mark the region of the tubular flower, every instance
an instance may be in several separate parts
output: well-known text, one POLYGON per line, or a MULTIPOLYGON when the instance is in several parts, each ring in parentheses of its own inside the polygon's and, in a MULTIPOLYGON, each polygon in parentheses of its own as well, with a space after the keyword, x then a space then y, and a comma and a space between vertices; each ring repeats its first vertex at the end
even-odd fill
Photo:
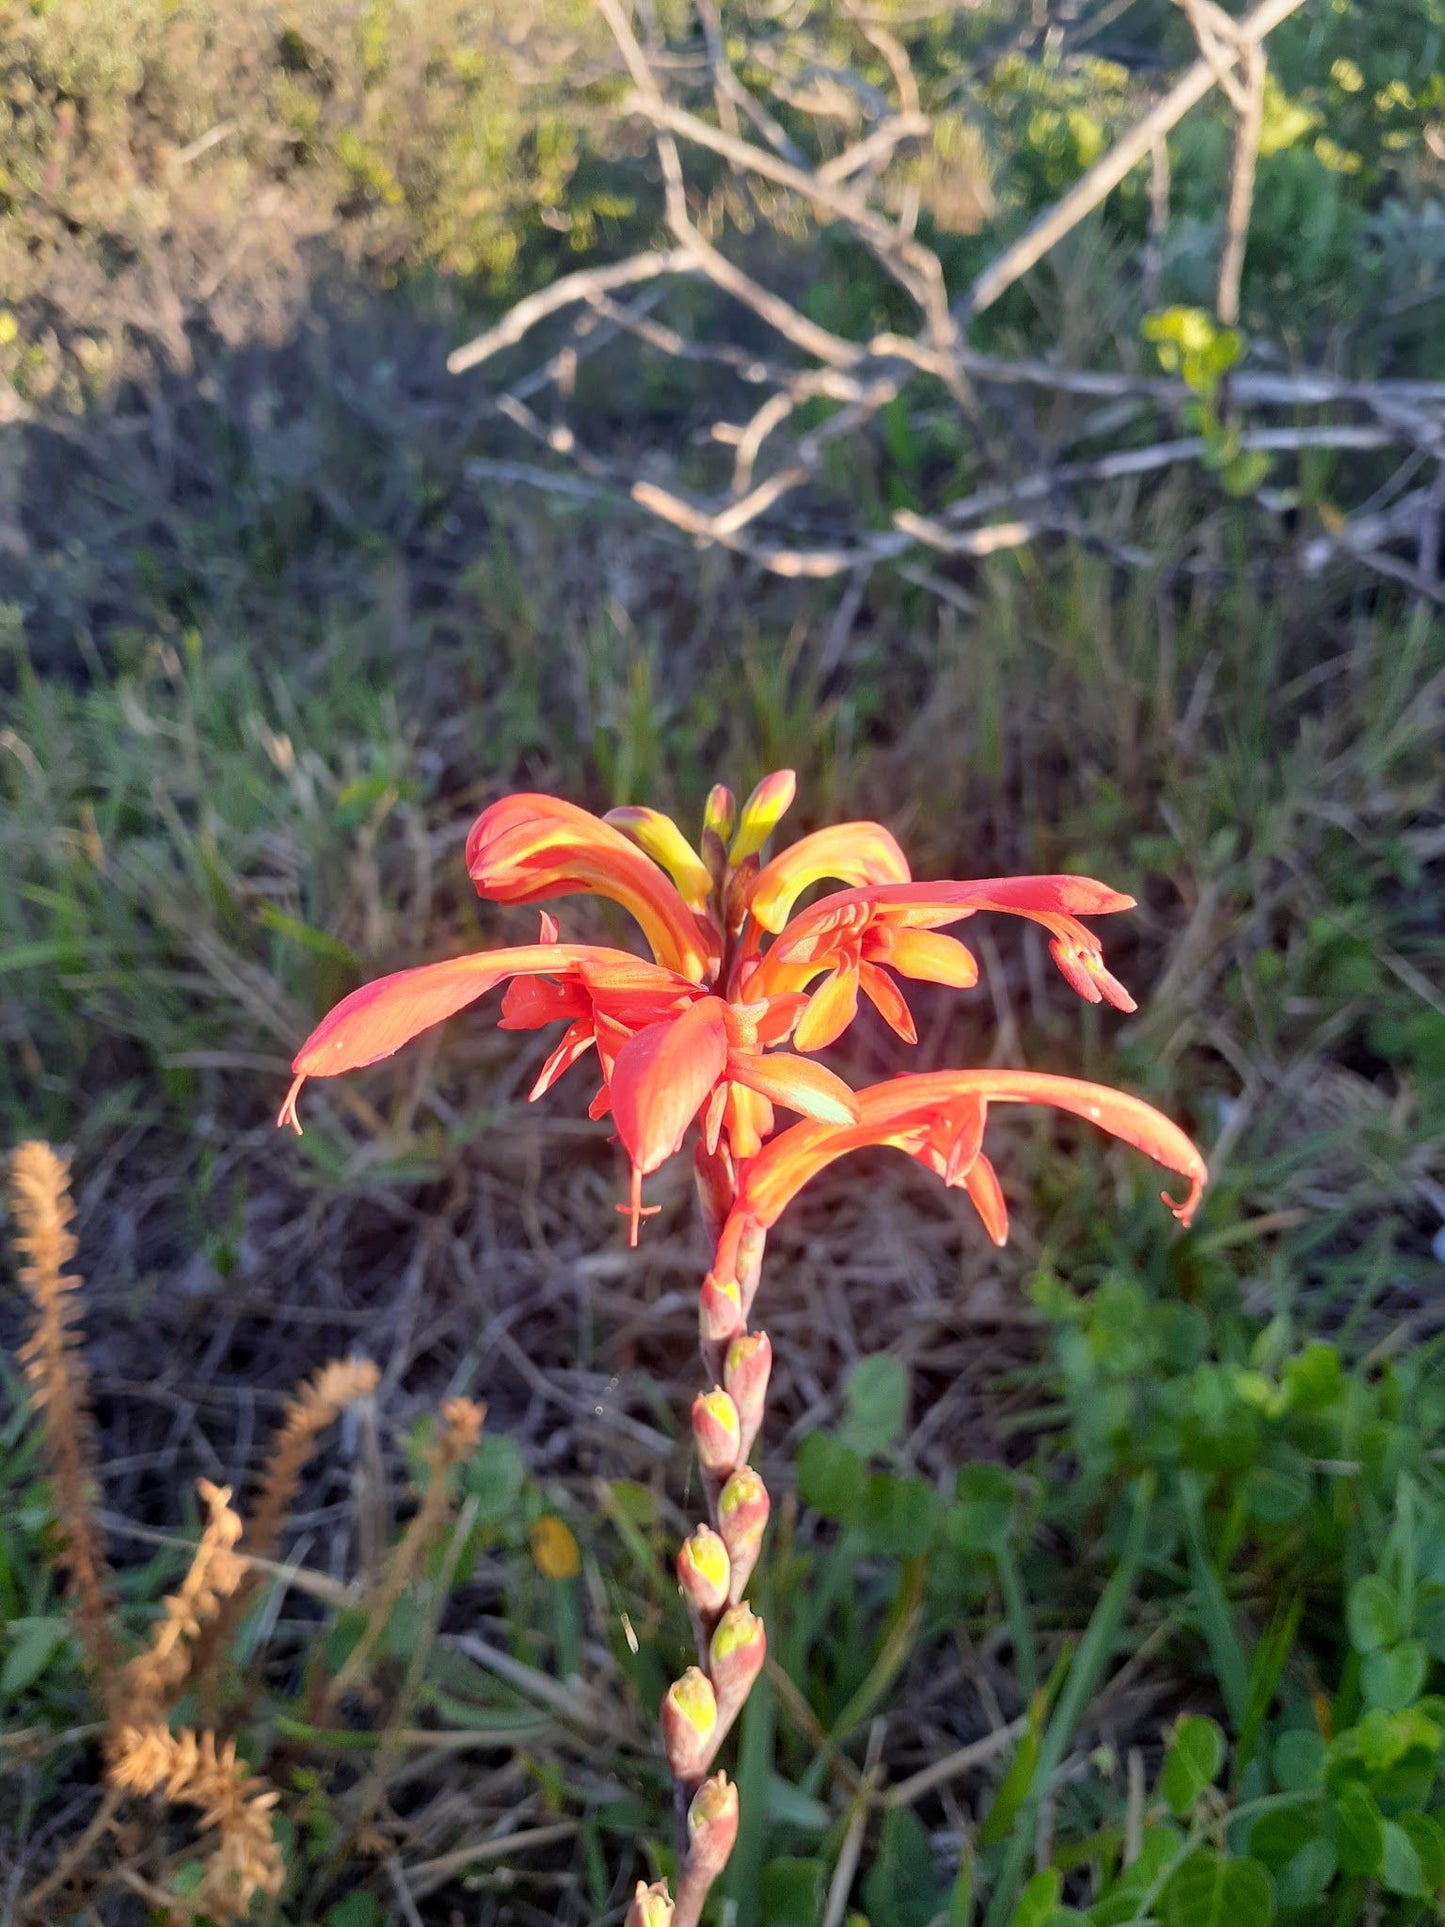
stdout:
MULTIPOLYGON (((298 1052, 279 1120, 301 1130, 295 1101, 304 1082, 371 1065, 504 983, 500 1027, 525 1030, 564 1025, 529 1094, 540 1098, 574 1063, 595 1050, 600 1076, 590 1115, 611 1115, 632 1169, 627 1213, 636 1242, 643 1180, 678 1150, 695 1119, 700 1125, 699 1174, 713 1230, 732 1207, 736 1179, 774 1135, 777 1108, 799 1114, 824 1133, 867 1128, 857 1097, 837 1076, 805 1055, 836 1040, 866 998, 907 1042, 917 1035, 897 977, 967 988, 978 978, 971 952, 941 929, 987 909, 1021 914, 1046 927, 1058 966, 1081 995, 1132 1010, 1132 1000, 1104 966, 1099 941, 1078 918, 1127 908, 1133 900, 1086 878, 1065 876, 914 884, 906 858, 883 825, 853 822, 812 833, 762 865, 759 852, 793 799, 794 777, 783 770, 763 779, 739 810, 721 787, 709 794, 699 852, 672 820, 656 811, 628 806, 602 819, 561 800, 529 792, 504 797, 481 814, 466 839, 466 869, 481 896, 511 906, 587 892, 617 902, 634 915, 652 949, 652 962, 606 946, 563 943, 546 911, 539 941, 404 970, 356 989, 324 1018, 298 1052), (792 916, 801 893, 826 878, 849 885, 792 916)), ((986 1178, 966 1180, 983 1197, 986 1178)))
POLYGON ((808 1123, 786 1129, 740 1172, 735 1205, 720 1234, 712 1277, 719 1282, 733 1275, 736 1254, 774 1224, 788 1204, 812 1178, 845 1153, 869 1146, 890 1145, 910 1155, 952 1186, 964 1186, 995 1243, 1007 1241, 1007 1214, 996 1174, 981 1148, 989 1103, 1044 1103, 1092 1122, 1188 1180, 1189 1192, 1181 1202, 1164 1193, 1164 1200, 1183 1224, 1189 1224, 1209 1175, 1201 1152, 1177 1125, 1142 1100, 1102 1085, 1044 1073, 987 1069, 904 1075, 858 1092, 859 1122, 840 1128, 808 1123))

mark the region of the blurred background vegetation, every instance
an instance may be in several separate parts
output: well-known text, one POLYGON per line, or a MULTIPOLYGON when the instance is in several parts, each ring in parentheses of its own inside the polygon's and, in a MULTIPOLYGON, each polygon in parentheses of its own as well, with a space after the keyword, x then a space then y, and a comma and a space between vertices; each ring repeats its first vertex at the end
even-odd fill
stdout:
MULTIPOLYGON (((318 1460, 287 1546, 313 1586, 270 1590, 241 1630, 225 1717, 282 1795, 287 1922, 612 1920, 669 1829, 650 1722, 687 1639, 668 1566, 683 1520, 700 1240, 680 1169, 636 1254, 614 1241, 615 1151, 558 1096, 527 1111, 528 1051, 480 1019, 312 1104, 301 1147, 270 1130, 291 1051, 329 1001, 366 976, 497 939, 504 924, 468 899, 459 850, 471 814, 509 786, 698 812, 708 784, 798 768, 798 828, 853 813, 886 819, 925 875, 1078 867, 1137 894, 1139 913, 1104 935, 1141 1012, 1123 1024, 1074 1007, 1024 933, 984 937, 980 991, 923 1005, 917 1065, 999 1059, 1106 1077, 1159 1102, 1200 1137, 1216 1179, 1193 1231, 1177 1236, 1137 1164, 1059 1128, 1016 1124, 999 1159, 1016 1229, 997 1255, 927 1181, 882 1159, 843 1167, 774 1237, 765 1318, 780 1360, 766 1471, 779 1507, 760 1592, 775 1661, 739 1732, 745 1834, 719 1900, 734 1927, 1431 1921, 1445 1880, 1445 1317, 1445 730, 1438 427, 1412 450, 1303 449, 1250 472, 1176 466, 1091 501, 1090 522, 999 554, 813 584, 784 580, 640 515, 610 471, 704 487, 725 395, 710 368, 620 340, 583 362, 573 412, 610 470, 572 493, 498 406, 494 373, 448 376, 445 355, 531 290, 655 240, 661 188, 610 34, 583 0, 304 0, 241 11, 218 0, 0 0, 0 1111, 6 1144, 36 1134, 73 1147, 105 1514, 132 1634, 185 1562, 185 1499, 199 1474, 245 1487, 284 1394, 325 1358, 358 1349, 382 1368, 375 1410, 318 1460), (317 1724, 313 1683, 362 1637, 362 1600, 445 1395, 485 1399, 487 1438, 456 1476, 452 1533, 396 1607, 346 1717, 317 1724), (1329 545, 1364 515, 1393 573, 1329 545)), ((1274 35, 1240 315, 1244 371, 1319 370, 1342 382, 1445 381, 1445 9, 1440 0, 1311 0, 1274 35)), ((851 138, 893 81, 876 29, 904 44, 933 132, 886 176, 960 289, 1130 125, 1196 51, 1188 23, 1164 0, 809 6, 723 11, 790 139, 851 138)), ((1181 311, 1212 306, 1231 122, 1216 94, 1171 133, 1163 212, 1147 166, 968 330, 973 350, 1063 369, 1154 375, 1181 311)), ((54 1575, 51 1503, 17 1377, 0 1434, 0 1884, 15 1909, 99 1810, 92 1707, 54 1575)), ((990 390, 986 456, 957 410, 923 394, 840 441, 799 515, 824 535, 1143 434, 1129 405, 1042 386, 990 390)), ((844 334, 891 325, 899 296, 847 234, 745 190, 718 162, 700 190, 730 252, 844 334)), ((185 1825, 140 1807, 103 1838, 39 1918, 148 1920, 196 1882, 185 1825)), ((758 349, 747 324, 681 282, 650 313, 691 339, 758 349)), ((698 72, 701 26, 679 5, 654 24, 664 73, 698 72)), ((865 1036, 846 1070, 870 1078, 899 1067, 892 1043, 865 1036)))

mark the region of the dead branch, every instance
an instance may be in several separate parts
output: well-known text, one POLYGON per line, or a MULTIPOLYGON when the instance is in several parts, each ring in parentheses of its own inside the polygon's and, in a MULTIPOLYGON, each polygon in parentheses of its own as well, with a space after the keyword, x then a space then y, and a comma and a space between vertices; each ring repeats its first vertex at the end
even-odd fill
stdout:
POLYGON ((1220 68, 1205 56, 1196 61, 1159 103, 1110 149, 1061 200, 1039 217, 1014 244, 976 279, 965 300, 969 313, 981 313, 1042 258, 1147 157, 1155 142, 1163 136, 1217 84, 1220 73, 1231 69, 1241 59, 1245 45, 1261 43, 1304 0, 1261 0, 1260 6, 1236 25, 1233 46, 1219 48, 1220 68))
MULTIPOLYGON (((905 146, 928 141, 932 131, 904 45, 870 18, 857 25, 889 66, 896 99, 793 51, 776 33, 746 49, 750 86, 735 71, 717 0, 703 0, 701 41, 678 57, 643 47, 623 0, 599 0, 632 85, 624 104, 650 128, 661 171, 667 247, 649 247, 623 261, 570 275, 527 299, 450 358, 453 370, 476 368, 574 310, 561 346, 493 399, 496 412, 565 465, 560 471, 489 455, 469 472, 585 500, 622 494, 671 527, 787 578, 849 577, 850 594, 878 568, 922 551, 972 559, 1060 531, 1131 567, 1161 560, 1116 539, 1096 512, 1088 517, 1074 495, 1214 458, 1215 444, 1175 427, 1196 398, 1177 378, 988 356, 965 341, 958 317, 987 306, 1079 221, 1140 158, 1154 158, 1154 252, 1167 211, 1167 130, 1217 83, 1238 113, 1218 294, 1220 319, 1237 316, 1262 110, 1265 38, 1301 0, 1264 0, 1239 22, 1210 0, 1177 0, 1192 22, 1202 56, 1092 171, 983 273, 963 303, 951 300, 939 256, 916 232, 916 184, 884 177, 905 146), (742 408, 725 401, 688 435, 689 447, 733 452, 712 493, 590 450, 569 419, 579 358, 618 338, 714 372, 719 387, 754 391, 742 408), (909 295, 917 327, 851 338, 816 319, 786 282, 770 284, 723 247, 717 194, 687 184, 683 149, 716 155, 732 172, 727 205, 741 191, 769 221, 785 195, 793 206, 844 231, 909 295), (929 482, 936 501, 898 510, 884 529, 850 530, 827 454, 907 395, 915 413, 950 404, 968 424, 967 456, 929 482), (683 331, 655 311, 676 278, 708 284, 772 337, 769 347, 683 331), (1116 403, 1069 431, 1037 432, 1010 389, 1116 403), (848 124, 850 139, 831 158, 806 155, 767 103, 848 124), (1157 410, 1165 432, 1145 445, 1095 454, 1099 439, 1147 421, 1157 410), (824 90, 804 107, 798 85, 824 90), (529 405, 550 390, 552 409, 529 405)), ((1372 452, 1395 445, 1445 459, 1445 383, 1356 382, 1328 374, 1242 369, 1230 374, 1230 410, 1239 449, 1287 458, 1312 449, 1372 452), (1282 408, 1296 419, 1272 426, 1268 412, 1282 408), (1332 417, 1301 426, 1302 409, 1332 417)), ((1410 540, 1424 556, 1435 521, 1416 520, 1410 540)), ((913 579, 944 581, 911 563, 913 579)), ((1387 552, 1364 544, 1362 561, 1387 552)))

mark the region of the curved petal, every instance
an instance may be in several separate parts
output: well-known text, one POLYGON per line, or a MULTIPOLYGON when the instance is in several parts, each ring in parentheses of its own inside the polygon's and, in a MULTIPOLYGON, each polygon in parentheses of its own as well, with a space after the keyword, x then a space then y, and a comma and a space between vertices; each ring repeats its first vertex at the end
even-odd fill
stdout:
POLYGON ((749 912, 763 928, 774 934, 783 930, 797 896, 811 884, 827 877, 858 885, 906 884, 912 875, 905 855, 889 831, 877 822, 863 821, 834 825, 807 835, 772 859, 760 872, 749 898, 749 912))
POLYGON ((907 1003, 891 976, 876 964, 865 960, 859 964, 859 987, 892 1030, 907 1044, 917 1043, 917 1030, 907 1003))
POLYGON ((859 966, 855 958, 845 954, 838 959, 837 966, 812 996, 794 1031, 793 1042, 798 1050, 808 1051, 825 1048, 845 1032, 858 1013, 859 966))
POLYGON ((825 1066, 783 1051, 760 1055, 734 1051, 728 1056, 727 1077, 781 1106, 815 1120, 845 1125, 857 1122, 860 1111, 852 1089, 825 1066))
POLYGON ((737 1082, 726 1084, 727 1096, 724 1112, 724 1126, 734 1162, 756 1156, 774 1127, 773 1107, 769 1098, 737 1082))
POLYGON ((725 1007, 719 998, 703 998, 676 1017, 646 1027, 627 1041, 618 1053, 609 1079, 613 1114, 619 1134, 636 1170, 645 1174, 655 1169, 676 1150, 687 1128, 722 1075, 728 1058, 725 1007))
POLYGON ((534 1101, 550 1089, 555 1082, 595 1044, 595 1036, 592 1025, 587 1022, 578 1022, 569 1026, 562 1039, 546 1060, 528 1095, 530 1101, 534 1101))
POLYGON ((1043 926, 1051 934, 1050 952, 1071 986, 1093 1003, 1105 999, 1126 1013, 1136 1007, 1133 999, 1104 966, 1100 940, 1077 918, 1121 911, 1134 906, 1132 898, 1088 877, 1063 875, 885 884, 834 893, 819 900, 784 927, 761 965, 755 994, 764 994, 803 963, 818 964, 827 959, 847 933, 860 932, 871 948, 886 946, 885 929, 896 946, 914 932, 928 932, 985 910, 1021 915, 1043 926))
POLYGON ((713 888, 713 880, 702 860, 674 821, 662 812, 641 806, 622 806, 609 811, 602 820, 623 832, 670 875, 685 903, 695 912, 705 909, 713 888))
POLYGON ((1008 1215, 1006 1202, 995 1169, 989 1159, 980 1153, 969 1168, 962 1181, 987 1233, 998 1247, 1006 1245, 1008 1234, 1008 1215))
POLYGON ((385 1058, 425 1030, 455 1014, 507 978, 527 974, 559 975, 591 959, 627 964, 633 971, 651 972, 661 986, 676 984, 669 974, 623 952, 611 952, 590 946, 544 943, 478 953, 395 973, 359 987, 332 1009, 313 1030, 292 1062, 295 1078, 278 1120, 300 1129, 295 1107, 298 1092, 307 1077, 329 1077, 360 1068, 385 1058))
POLYGON ((1101 1085, 1045 1073, 1002 1070, 972 1070, 905 1075, 857 1092, 861 1119, 855 1126, 835 1127, 809 1122, 791 1127, 770 1142, 750 1163, 740 1182, 738 1205, 754 1222, 770 1227, 802 1186, 839 1156, 867 1145, 891 1144, 933 1163, 939 1151, 938 1127, 945 1119, 967 1125, 957 1107, 961 1100, 1047 1104, 1094 1123, 1188 1180, 1191 1189, 1182 1202, 1164 1198, 1181 1222, 1188 1225, 1209 1175, 1202 1154, 1178 1126, 1143 1100, 1101 1085))
POLYGON ((703 982, 716 965, 715 943, 666 874, 622 832, 574 805, 538 793, 520 793, 500 799, 474 821, 466 843, 467 870, 480 895, 506 904, 523 904, 571 894, 594 893, 624 905, 641 925, 659 963, 695 982, 703 982))
POLYGON ((956 939, 926 930, 899 930, 880 924, 869 931, 866 953, 871 959, 914 980, 930 982, 957 989, 971 989, 978 981, 978 965, 971 952, 956 939))

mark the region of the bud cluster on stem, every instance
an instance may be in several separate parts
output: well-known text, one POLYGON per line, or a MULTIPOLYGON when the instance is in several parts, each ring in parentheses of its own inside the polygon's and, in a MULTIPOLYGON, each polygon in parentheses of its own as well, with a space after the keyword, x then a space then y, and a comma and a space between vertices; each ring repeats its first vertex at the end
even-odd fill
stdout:
MULTIPOLYGON (((689 1416, 710 1517, 685 1538, 677 1556, 677 1579, 694 1632, 698 1659, 667 1689, 660 1712, 664 1751, 676 1786, 678 1874, 674 1892, 661 1882, 637 1889, 624 1927, 697 1927, 705 1900, 733 1850, 739 1818, 737 1789, 713 1763, 766 1661, 766 1631, 744 1596, 767 1526, 771 1502, 762 1478, 748 1460, 761 1430, 772 1364, 772 1347, 766 1333, 748 1331, 746 1321, 761 1264, 762 1233, 731 1252, 703 1279, 699 1301, 700 1346, 705 1366, 716 1382, 696 1396, 689 1416)), ((724 1157, 698 1152, 698 1187, 705 1220, 714 1236, 732 1201, 733 1171, 724 1157)), ((732 800, 719 797, 713 805, 720 826, 732 800)))

